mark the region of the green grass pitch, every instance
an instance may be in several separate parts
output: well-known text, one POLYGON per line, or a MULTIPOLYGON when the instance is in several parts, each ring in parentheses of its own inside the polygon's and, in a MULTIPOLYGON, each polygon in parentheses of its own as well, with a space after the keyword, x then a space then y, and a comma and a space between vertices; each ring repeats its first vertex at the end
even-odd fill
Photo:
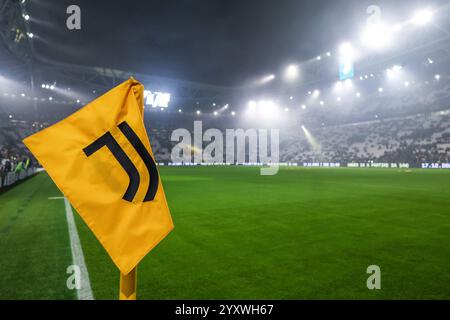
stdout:
MULTIPOLYGON (((301 168, 282 168, 277 176, 259 176, 259 168, 241 167, 161 167, 160 171, 175 224, 175 230, 143 260, 138 269, 138 299, 450 299, 450 170, 414 170, 409 174, 397 169, 301 168), (366 268, 374 264, 381 267, 381 290, 368 290, 366 268)), ((76 299, 76 293, 66 288, 66 269, 72 262, 63 200, 47 199, 61 194, 46 173, 42 173, 0 194, 0 299, 76 299)), ((117 299, 119 274, 109 257, 76 213, 76 221, 95 299, 117 299)))

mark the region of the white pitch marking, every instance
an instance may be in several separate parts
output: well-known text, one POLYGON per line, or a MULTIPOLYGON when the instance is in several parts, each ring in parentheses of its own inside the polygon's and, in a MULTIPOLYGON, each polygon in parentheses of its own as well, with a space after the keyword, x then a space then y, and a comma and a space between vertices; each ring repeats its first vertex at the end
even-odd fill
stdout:
POLYGON ((64 197, 60 196, 56 196, 54 197, 48 197, 49 200, 53 200, 64 199, 64 197))
POLYGON ((81 288, 77 291, 77 295, 79 300, 94 300, 89 278, 89 274, 85 262, 82 248, 81 246, 79 237, 74 219, 72 208, 67 198, 63 197, 65 204, 66 217, 68 225, 71 247, 73 264, 79 266, 81 273, 81 288))

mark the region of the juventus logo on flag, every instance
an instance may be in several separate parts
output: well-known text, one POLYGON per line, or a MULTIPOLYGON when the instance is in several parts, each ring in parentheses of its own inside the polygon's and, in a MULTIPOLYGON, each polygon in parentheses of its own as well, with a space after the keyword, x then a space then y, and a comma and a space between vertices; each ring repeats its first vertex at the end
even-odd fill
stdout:
MULTIPOLYGON (((109 131, 85 148, 83 150, 88 157, 103 147, 106 146, 126 172, 129 178, 129 184, 123 197, 124 200, 132 202, 139 186, 140 180, 140 175, 136 167, 109 131)), ((125 120, 117 126, 118 127, 138 153, 148 170, 150 177, 149 185, 144 200, 144 202, 153 200, 158 189, 159 177, 155 162, 137 135, 125 120)))

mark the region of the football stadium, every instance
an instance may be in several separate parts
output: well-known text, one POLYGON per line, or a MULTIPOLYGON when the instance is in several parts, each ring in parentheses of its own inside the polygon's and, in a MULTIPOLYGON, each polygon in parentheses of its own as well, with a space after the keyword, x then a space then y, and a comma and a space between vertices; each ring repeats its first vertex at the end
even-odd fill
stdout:
POLYGON ((0 0, 0 300, 115 300, 124 298, 153 300, 450 300, 450 1, 206 1, 82 1, 0 0))

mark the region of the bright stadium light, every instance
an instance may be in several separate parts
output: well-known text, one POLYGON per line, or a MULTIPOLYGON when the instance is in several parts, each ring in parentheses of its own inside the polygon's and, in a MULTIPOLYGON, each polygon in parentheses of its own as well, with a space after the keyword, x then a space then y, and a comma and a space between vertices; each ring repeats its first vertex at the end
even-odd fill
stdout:
POLYGON ((433 14, 430 10, 426 9, 422 9, 424 10, 420 10, 416 11, 411 20, 414 24, 422 26, 427 24, 430 22, 431 22, 433 14))
POLYGON ((75 101, 78 103, 80 103, 80 100, 78 99, 75 101))
POLYGON ((178 112, 181 113, 182 111, 182 109, 178 109, 178 112))
POLYGON ((295 98, 292 96, 290 96, 289 99, 292 100, 295 98))
POLYGON ((344 84, 345 88, 349 89, 353 87, 353 83, 352 79, 346 79, 344 82, 344 84))
POLYGON ((320 91, 316 89, 315 91, 314 89, 312 96, 314 97, 312 98, 316 98, 319 97, 320 93, 320 91))
POLYGON ((382 87, 379 87, 378 90, 378 92, 382 93, 384 90, 382 87))
POLYGON ((438 74, 435 75, 435 80, 440 80, 441 76, 438 74))
POLYGON ((341 102, 342 98, 341 100, 341 97, 338 97, 336 98, 337 102, 341 102))
POLYGON ((383 49, 387 47, 391 44, 392 40, 391 33, 389 29, 385 24, 381 23, 375 24, 368 24, 364 30, 361 37, 363 44, 367 47, 371 49, 378 50, 383 49))
POLYGON ((235 111, 232 111, 231 114, 233 116, 237 115, 236 114, 235 111))
POLYGON ((21 93, 21 96, 24 97, 25 97, 25 93, 21 93))
POLYGON ((34 37, 34 34, 30 32, 28 32, 27 35, 30 39, 34 37))
POLYGON ((352 59, 354 54, 354 50, 352 45, 350 43, 346 42, 342 44, 341 44, 339 48, 339 53, 340 51, 341 58, 346 59, 352 59))
POLYGON ((286 108, 284 109, 286 113, 287 112, 289 111, 289 108, 286 108))
POLYGON ((307 106, 303 104, 301 107, 304 111, 307 107, 307 106))
POLYGON ((320 61, 321 60, 321 56, 320 55, 316 57, 316 60, 320 61))
POLYGON ((285 72, 285 76, 287 80, 292 81, 297 79, 298 77, 299 72, 298 67, 297 65, 290 65, 286 68, 285 72))
POLYGON ((217 116, 219 114, 217 113, 219 112, 215 111, 213 112, 214 116, 217 116))
POLYGON ((23 17, 27 22, 30 18, 31 17, 27 14, 24 14, 23 17))
POLYGON ((328 52, 326 53, 327 57, 331 57, 331 52, 328 52))
POLYGON ((360 98, 361 97, 361 93, 359 92, 357 92, 356 95, 357 98, 360 98))
POLYGON ((275 75, 271 74, 266 76, 265 76, 261 78, 259 82, 261 83, 259 84, 264 84, 269 82, 275 79, 275 75))
POLYGON ((324 105, 324 101, 320 101, 319 103, 322 107, 324 105))
POLYGON ((201 113, 200 110, 197 110, 196 113, 198 115, 202 114, 201 113))
POLYGON ((41 87, 44 88, 45 88, 45 84, 41 84, 41 87))
POLYGON ((50 96, 48 99, 48 100, 52 101, 53 99, 54 98, 50 96))
POLYGON ((404 86, 407 87, 409 87, 410 84, 407 80, 405 83, 404 81, 404 86))
POLYGON ((335 90, 339 91, 343 89, 343 83, 341 81, 337 81, 339 82, 336 82, 335 87, 334 85, 335 90))
POLYGON ((248 108, 251 112, 252 111, 256 110, 256 105, 257 105, 255 101, 249 101, 248 104, 248 108))

